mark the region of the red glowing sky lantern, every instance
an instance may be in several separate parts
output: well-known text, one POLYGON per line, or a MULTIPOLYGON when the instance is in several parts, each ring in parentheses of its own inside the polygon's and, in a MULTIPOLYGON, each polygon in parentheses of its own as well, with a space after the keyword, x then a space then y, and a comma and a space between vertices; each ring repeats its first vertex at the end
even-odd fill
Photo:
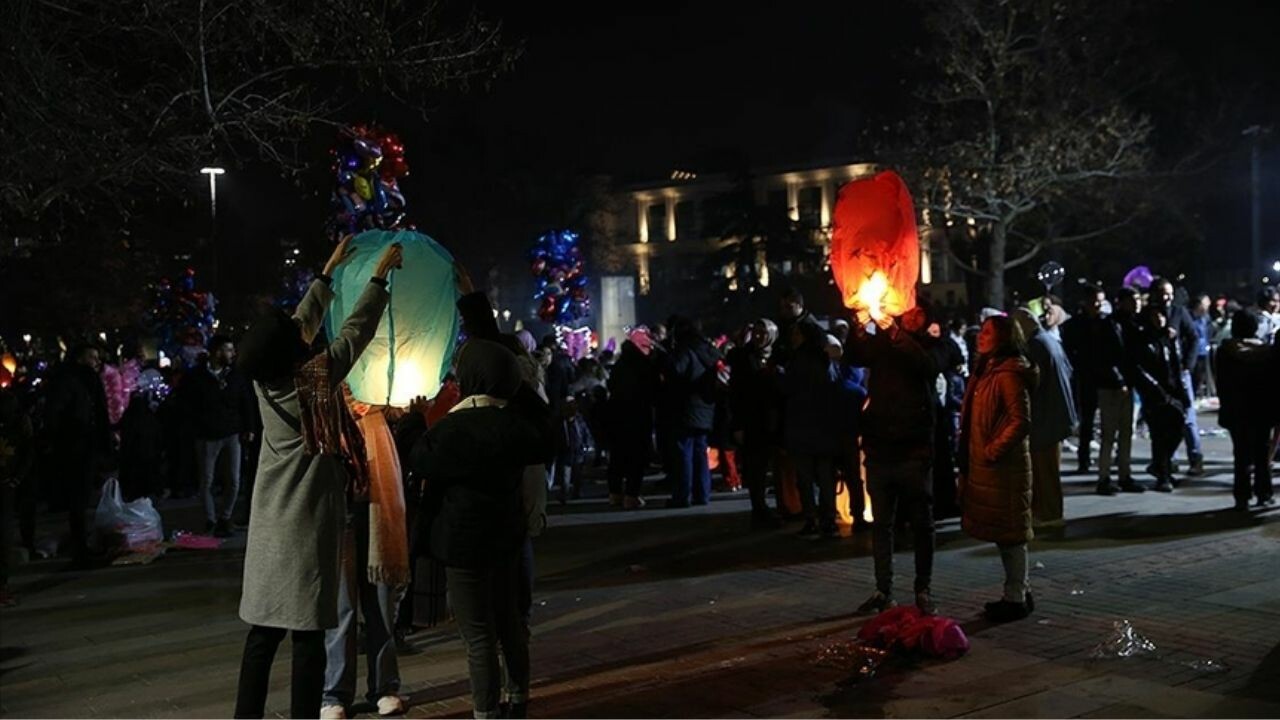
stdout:
POLYGON ((913 204, 905 183, 893 171, 883 171, 871 177, 849 182, 840 190, 834 212, 830 258, 832 271, 845 306, 878 321, 887 316, 899 316, 916 306, 916 285, 919 275, 919 240, 913 204))

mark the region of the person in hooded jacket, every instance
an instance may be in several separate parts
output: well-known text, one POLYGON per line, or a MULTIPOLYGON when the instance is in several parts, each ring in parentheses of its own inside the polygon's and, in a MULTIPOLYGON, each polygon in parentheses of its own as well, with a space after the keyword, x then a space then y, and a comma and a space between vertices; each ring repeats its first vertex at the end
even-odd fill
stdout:
POLYGON ((1257 337, 1261 316, 1255 309, 1241 309, 1233 315, 1231 328, 1232 338, 1220 347, 1216 368, 1220 403, 1219 424, 1229 431, 1232 441, 1234 476, 1233 492, 1236 510, 1247 510, 1250 498, 1255 498, 1259 508, 1275 505, 1270 465, 1272 428, 1280 423, 1280 375, 1275 373, 1276 355, 1280 353, 1280 346, 1267 344, 1257 337))
MULTIPOLYGON (((543 403, 549 403, 546 369, 533 354, 537 348, 530 333, 523 330, 513 335, 501 332, 496 321, 497 316, 485 292, 476 290, 466 269, 460 264, 455 264, 455 272, 461 297, 457 304, 463 328, 467 337, 487 340, 499 344, 514 353, 523 385, 520 394, 534 393, 543 403)), ((522 503, 526 526, 526 537, 521 551, 519 573, 521 584, 517 589, 518 608, 526 636, 532 609, 532 597, 535 573, 533 540, 541 535, 547 526, 547 485, 548 475, 546 461, 552 455, 549 447, 547 458, 526 466, 522 478, 522 503)), ((447 414, 447 409, 436 418, 436 423, 447 414)), ((455 398, 449 409, 460 400, 460 396, 455 398)))
POLYGON ((1188 391, 1188 385, 1182 382, 1182 362, 1180 342, 1169 334, 1168 318, 1163 308, 1153 305, 1145 309, 1142 315, 1142 330, 1128 349, 1128 372, 1142 402, 1142 411, 1150 431, 1153 457, 1152 470, 1157 480, 1154 490, 1161 492, 1172 492, 1175 483, 1172 469, 1173 455, 1181 439, 1186 419, 1187 407, 1191 400, 1188 391))
POLYGON ((1072 434, 1077 423, 1076 404, 1072 395, 1072 367, 1060 341, 1044 331, 1034 313, 1023 307, 1014 312, 1014 319, 1026 340, 1028 357, 1038 373, 1038 383, 1031 389, 1031 417, 1034 421, 1031 426, 1030 442, 1033 478, 1032 502, 1034 524, 1047 526, 1061 526, 1064 521, 1061 475, 1061 442, 1072 434))
MULTIPOLYGON (((771 360, 775 343, 778 339, 778 327, 771 320, 762 318, 752 324, 749 342, 735 348, 728 357, 730 372, 729 397, 731 430, 738 448, 743 477, 750 496, 752 526, 759 529, 775 528, 780 524, 777 513, 770 510, 767 503, 766 482, 779 439, 781 395, 780 377, 771 360)), ((775 499, 781 502, 780 473, 774 473, 775 499)))
POLYGON ((691 504, 706 505, 711 499, 711 480, 707 449, 707 437, 714 424, 717 366, 721 359, 719 351, 701 333, 697 323, 687 318, 679 318, 674 324, 674 347, 670 360, 668 381, 678 406, 676 445, 676 477, 668 507, 687 507, 691 504))
POLYGON ((630 510, 643 507, 642 484, 653 446, 654 418, 654 403, 658 385, 657 370, 650 356, 654 344, 647 326, 638 326, 630 331, 608 380, 609 402, 607 406, 605 424, 611 448, 608 473, 610 504, 630 510))
POLYGON ((978 364, 966 394, 962 412, 960 449, 962 472, 958 488, 962 510, 962 528, 972 537, 997 544, 1004 567, 1005 580, 1003 598, 985 605, 988 618, 999 623, 1024 618, 1035 608, 1029 585, 1027 544, 1032 538, 1032 467, 1030 446, 1032 389, 1036 381, 1036 370, 1025 356, 1025 344, 1017 324, 1006 316, 993 316, 984 322, 978 338, 978 364))
POLYGON ((527 706, 530 676, 527 626, 522 622, 519 601, 521 550, 526 541, 527 522, 521 494, 525 467, 548 459, 552 447, 549 408, 522 379, 517 359, 509 349, 487 340, 470 339, 459 349, 456 362, 462 400, 418 441, 411 455, 415 473, 427 484, 414 545, 445 565, 449 598, 467 654, 475 718, 523 717, 527 706), (506 695, 506 707, 500 706, 501 695, 506 695), (499 650, 503 661, 500 673, 499 650))

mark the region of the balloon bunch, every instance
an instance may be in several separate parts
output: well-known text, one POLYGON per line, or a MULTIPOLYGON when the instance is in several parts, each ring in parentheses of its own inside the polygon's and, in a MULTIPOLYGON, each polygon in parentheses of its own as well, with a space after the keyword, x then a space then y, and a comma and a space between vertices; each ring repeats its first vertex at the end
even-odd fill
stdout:
POLYGON ((204 343, 211 336, 215 322, 216 300, 211 292, 196 290, 196 274, 194 269, 188 268, 175 282, 165 277, 151 285, 152 303, 145 316, 147 325, 157 335, 160 349, 164 350, 172 356, 183 344, 204 343))
POLYGON ((172 389, 165 381, 161 373, 156 368, 148 368, 140 373, 134 392, 142 396, 154 411, 170 394, 172 389))
POLYGON ((337 234, 352 233, 374 228, 391 229, 398 228, 404 216, 405 198, 398 185, 398 180, 408 174, 409 168, 404 156, 404 146, 397 135, 378 128, 360 125, 345 131, 338 146, 330 150, 336 182, 332 203, 335 213, 332 230, 337 234))
POLYGON ((537 316, 544 321, 567 325, 590 316, 590 296, 587 288, 589 280, 583 269, 582 251, 578 244, 579 236, 570 230, 559 230, 547 233, 539 237, 530 253, 532 274, 537 278, 537 286, 534 298, 540 301, 537 316))

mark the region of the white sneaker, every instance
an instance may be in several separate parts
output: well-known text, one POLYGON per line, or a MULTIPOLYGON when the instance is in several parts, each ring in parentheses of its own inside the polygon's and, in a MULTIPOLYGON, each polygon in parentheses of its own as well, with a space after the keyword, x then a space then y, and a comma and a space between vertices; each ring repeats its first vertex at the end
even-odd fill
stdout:
POLYGON ((377 702, 377 708, 379 716, 385 717, 403 714, 406 710, 404 699, 397 695, 388 695, 380 698, 377 702))
POLYGON ((323 705, 320 710, 320 720, 346 720, 347 716, 344 707, 340 705, 323 705))

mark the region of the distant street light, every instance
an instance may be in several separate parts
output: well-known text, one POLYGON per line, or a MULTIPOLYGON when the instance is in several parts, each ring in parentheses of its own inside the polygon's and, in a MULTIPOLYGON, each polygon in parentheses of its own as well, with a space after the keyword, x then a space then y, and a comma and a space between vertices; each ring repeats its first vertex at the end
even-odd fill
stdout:
POLYGON ((204 167, 199 172, 208 176, 211 202, 211 217, 216 221, 216 182, 218 176, 225 174, 225 169, 220 167, 204 167))
POLYGON ((1251 237, 1250 270, 1252 275, 1256 277, 1261 274, 1262 264, 1261 189, 1260 177, 1261 173, 1261 143, 1263 138, 1271 132, 1271 128, 1254 125, 1242 131, 1242 136, 1251 138, 1251 237))
POLYGON ((209 179, 211 222, 209 239, 211 247, 212 256, 210 285, 216 298, 219 289, 218 278, 218 251, 216 239, 217 226, 216 211, 216 195, 217 179, 227 171, 221 167, 202 167, 199 173, 207 175, 209 179))

